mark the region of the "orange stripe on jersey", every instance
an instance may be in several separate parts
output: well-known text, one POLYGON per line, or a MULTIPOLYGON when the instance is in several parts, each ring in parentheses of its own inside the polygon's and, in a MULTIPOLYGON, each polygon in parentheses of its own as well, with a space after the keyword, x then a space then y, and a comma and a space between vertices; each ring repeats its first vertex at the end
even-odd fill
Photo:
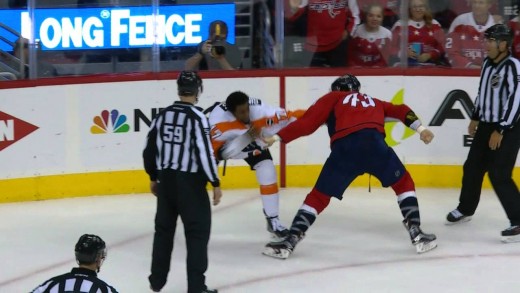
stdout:
POLYGON ((305 110, 296 110, 294 111, 288 111, 286 116, 282 114, 281 116, 275 115, 267 117, 265 117, 255 120, 252 122, 253 126, 257 129, 260 129, 264 127, 268 127, 293 117, 298 119, 298 118, 302 117, 305 112, 305 110))
POLYGON ((215 153, 214 156, 218 157, 217 154, 220 148, 224 145, 226 141, 218 138, 224 133, 231 130, 236 130, 247 129, 247 128, 244 124, 237 120, 233 120, 235 121, 227 121, 218 123, 214 126, 212 128, 210 133, 212 146, 215 153))
POLYGON ((273 195, 277 193, 278 193, 278 188, 277 183, 273 183, 275 184, 267 185, 260 185, 260 194, 263 196, 273 195))
POLYGON ((271 126, 280 122, 280 120, 278 117, 274 116, 269 116, 271 117, 265 117, 252 121, 252 125, 257 129, 262 129, 262 128, 271 126))
POLYGON ((235 121, 230 121, 220 122, 215 125, 216 128, 223 133, 224 133, 230 130, 241 129, 247 129, 246 125, 243 123, 237 120, 233 120, 235 121))
POLYGON ((305 113, 305 110, 303 110, 299 109, 299 110, 292 111, 288 111, 288 115, 289 117, 293 117, 298 119, 302 117, 305 113))

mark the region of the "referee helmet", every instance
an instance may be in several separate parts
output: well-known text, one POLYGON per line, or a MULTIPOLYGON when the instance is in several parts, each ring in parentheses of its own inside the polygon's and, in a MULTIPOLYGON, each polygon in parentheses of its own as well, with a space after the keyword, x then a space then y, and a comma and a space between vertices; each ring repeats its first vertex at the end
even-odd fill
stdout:
POLYGON ((513 39, 513 35, 512 31, 507 25, 503 24, 495 24, 487 29, 484 33, 484 36, 486 39, 500 41, 506 41, 509 47, 511 44, 513 39))
POLYGON ((198 74, 194 71, 181 71, 177 79, 178 93, 179 96, 196 96, 203 91, 202 80, 198 74))
POLYGON ((355 76, 350 74, 345 75, 338 78, 332 83, 331 88, 332 91, 359 91, 361 85, 359 81, 355 76))
POLYGON ((99 236, 90 234, 83 234, 79 239, 75 246, 75 253, 76 259, 79 264, 91 264, 96 263, 100 259, 104 259, 106 256, 106 247, 105 243, 99 236))

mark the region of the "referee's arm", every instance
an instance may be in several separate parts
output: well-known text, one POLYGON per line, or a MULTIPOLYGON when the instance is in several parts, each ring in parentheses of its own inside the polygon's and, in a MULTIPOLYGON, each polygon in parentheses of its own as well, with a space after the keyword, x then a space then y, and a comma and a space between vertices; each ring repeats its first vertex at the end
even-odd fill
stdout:
POLYGON ((156 146, 157 133, 156 120, 154 119, 151 125, 152 125, 149 132, 147 137, 145 149, 143 150, 143 154, 144 166, 145 170, 149 176, 151 181, 157 181, 157 166, 156 162, 157 152, 157 144, 156 146))
POLYGON ((197 147, 199 151, 200 161, 203 169, 213 187, 219 187, 220 185, 215 157, 210 138, 210 128, 208 119, 202 114, 196 116, 194 131, 195 135, 195 140, 197 147))
POLYGON ((520 76, 517 68, 514 63, 510 61, 511 62, 507 68, 506 75, 509 95, 503 109, 502 116, 500 120, 499 128, 502 130, 506 130, 510 129, 519 121, 520 117, 520 92, 519 88, 520 76))

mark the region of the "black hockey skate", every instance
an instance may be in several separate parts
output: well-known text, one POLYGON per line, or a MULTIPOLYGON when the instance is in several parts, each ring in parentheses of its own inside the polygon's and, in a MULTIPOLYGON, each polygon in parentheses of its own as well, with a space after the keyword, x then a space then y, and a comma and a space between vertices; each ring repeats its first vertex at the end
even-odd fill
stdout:
POLYGON ((416 248, 417 253, 424 253, 429 251, 437 247, 436 241, 436 234, 427 234, 422 231, 418 225, 410 223, 409 220, 404 219, 403 223, 405 227, 408 231, 410 235, 411 241, 416 248))
POLYGON ((289 234, 289 230, 284 226, 281 223, 278 216, 270 217, 266 216, 267 226, 267 231, 272 234, 271 235, 271 241, 274 242, 278 242, 284 240, 289 234))
POLYGON ((520 242, 520 226, 518 225, 513 225, 506 229, 501 232, 502 239, 500 240, 505 243, 509 243, 520 242))
POLYGON ((448 214, 446 218, 446 225, 452 225, 460 223, 462 223, 470 221, 472 217, 463 214, 457 209, 455 209, 448 214))
POLYGON ((294 234, 290 233, 284 240, 276 242, 271 242, 266 245, 263 254, 272 257, 282 259, 287 259, 294 250, 298 242, 299 242, 304 238, 305 234, 303 233, 298 234, 294 234))

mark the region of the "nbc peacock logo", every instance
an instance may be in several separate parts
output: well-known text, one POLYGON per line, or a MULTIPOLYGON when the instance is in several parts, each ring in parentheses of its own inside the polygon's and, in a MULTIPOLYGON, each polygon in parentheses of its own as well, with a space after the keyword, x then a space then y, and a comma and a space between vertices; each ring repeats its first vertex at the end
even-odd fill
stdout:
POLYGON ((118 109, 114 109, 110 111, 106 110, 103 110, 100 115, 93 117, 93 124, 90 129, 91 134, 119 133, 125 133, 129 131, 131 127, 127 123, 127 116, 119 113, 118 109))

